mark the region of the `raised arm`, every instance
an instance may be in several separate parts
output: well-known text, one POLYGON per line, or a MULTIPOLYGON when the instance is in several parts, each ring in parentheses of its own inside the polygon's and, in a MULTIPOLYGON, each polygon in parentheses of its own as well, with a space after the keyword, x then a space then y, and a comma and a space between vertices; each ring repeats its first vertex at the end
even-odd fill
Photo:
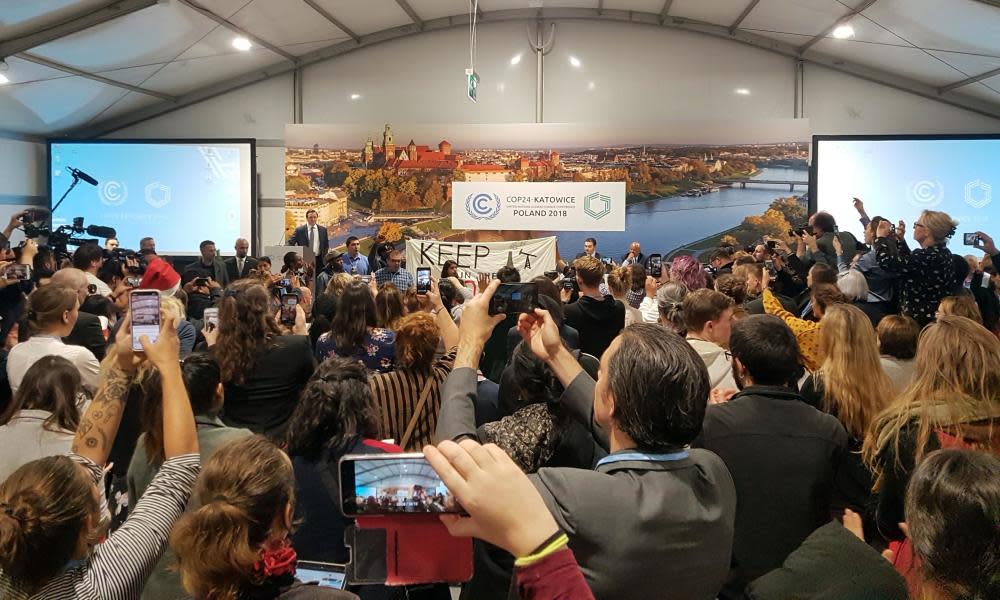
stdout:
POLYGON ((129 374, 133 373, 138 363, 131 349, 130 317, 126 316, 115 344, 112 348, 104 365, 104 372, 93 400, 82 417, 72 445, 72 451, 102 467, 106 462, 119 427, 127 394, 129 374))

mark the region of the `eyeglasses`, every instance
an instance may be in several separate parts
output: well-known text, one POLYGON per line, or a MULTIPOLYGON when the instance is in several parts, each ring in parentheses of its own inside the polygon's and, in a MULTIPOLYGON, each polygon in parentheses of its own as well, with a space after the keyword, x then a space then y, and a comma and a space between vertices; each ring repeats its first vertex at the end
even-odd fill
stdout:
POLYGON ((913 228, 920 227, 926 227, 921 223, 919 222, 915 222, 913 226, 915 227, 913 228))

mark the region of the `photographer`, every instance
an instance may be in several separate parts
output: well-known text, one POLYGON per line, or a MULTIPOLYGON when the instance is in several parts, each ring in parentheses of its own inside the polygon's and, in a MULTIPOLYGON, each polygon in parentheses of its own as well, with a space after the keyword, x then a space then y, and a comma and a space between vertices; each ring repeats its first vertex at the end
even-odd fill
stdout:
MULTIPOLYGON (((225 264, 221 258, 217 256, 215 243, 209 239, 201 242, 199 246, 200 258, 185 269, 182 275, 182 279, 185 284, 185 292, 192 293, 193 289, 189 289, 187 284, 196 279, 206 279, 210 282, 210 286, 213 290, 227 286, 229 282, 228 272, 225 264)), ((204 284, 198 286, 204 287, 204 284)))

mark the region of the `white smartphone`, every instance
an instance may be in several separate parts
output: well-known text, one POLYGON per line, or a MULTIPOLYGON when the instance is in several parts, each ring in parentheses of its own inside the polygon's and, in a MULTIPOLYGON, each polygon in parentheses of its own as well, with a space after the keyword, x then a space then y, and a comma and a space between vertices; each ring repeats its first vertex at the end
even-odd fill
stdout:
POLYGON ((204 325, 209 329, 213 329, 218 326, 219 314, 219 308, 212 307, 204 309, 203 320, 204 325))
POLYGON ((140 340, 141 336, 147 336, 150 342, 156 342, 160 328, 160 291, 152 289, 141 289, 131 291, 129 296, 131 323, 132 347, 134 351, 142 351, 140 340))

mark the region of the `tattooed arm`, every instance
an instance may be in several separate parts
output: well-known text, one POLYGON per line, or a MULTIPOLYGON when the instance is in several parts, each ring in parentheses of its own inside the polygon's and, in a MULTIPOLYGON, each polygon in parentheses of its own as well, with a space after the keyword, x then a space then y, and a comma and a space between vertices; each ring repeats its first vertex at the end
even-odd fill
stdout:
POLYGON ((73 452, 92 461, 98 465, 104 465, 108 457, 121 420, 128 387, 128 375, 119 368, 112 367, 107 369, 94 398, 82 418, 72 445, 73 452))

